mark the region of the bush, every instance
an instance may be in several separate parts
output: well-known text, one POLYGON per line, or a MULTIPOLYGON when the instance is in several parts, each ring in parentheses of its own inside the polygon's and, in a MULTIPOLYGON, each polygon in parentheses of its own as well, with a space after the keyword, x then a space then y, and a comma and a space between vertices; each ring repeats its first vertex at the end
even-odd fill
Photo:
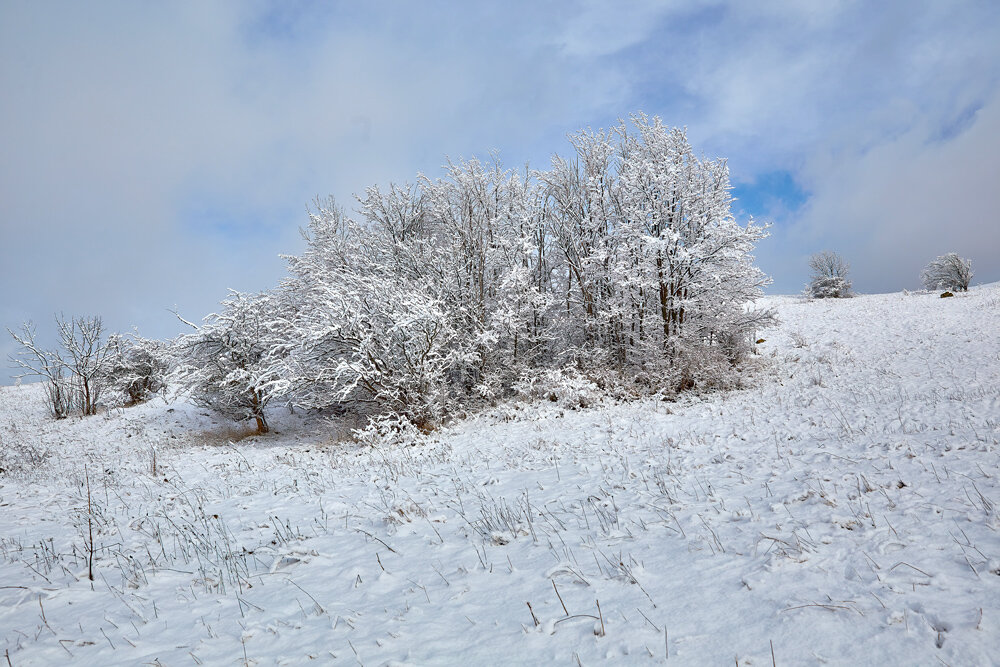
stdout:
POLYGON ((921 280, 926 290, 934 290, 967 291, 973 276, 971 268, 971 261, 961 257, 956 253, 952 252, 938 257, 931 261, 924 269, 921 274, 921 280))
POLYGON ((166 377, 169 370, 169 362, 165 344, 136 336, 127 337, 119 335, 112 335, 109 340, 109 346, 112 350, 107 375, 108 386, 117 392, 123 406, 132 406, 144 402, 166 389, 167 385, 166 377))
POLYGON ((806 291, 808 296, 819 299, 826 298, 843 298, 850 297, 852 284, 848 279, 849 265, 843 258, 836 253, 828 250, 812 255, 809 260, 809 266, 812 272, 806 291))
POLYGON ((583 375, 576 369, 570 366, 560 369, 554 369, 542 371, 523 378, 515 384, 514 388, 517 394, 529 400, 545 400, 555 403, 561 407, 572 409, 589 407, 597 402, 602 394, 599 386, 591 379, 583 375))

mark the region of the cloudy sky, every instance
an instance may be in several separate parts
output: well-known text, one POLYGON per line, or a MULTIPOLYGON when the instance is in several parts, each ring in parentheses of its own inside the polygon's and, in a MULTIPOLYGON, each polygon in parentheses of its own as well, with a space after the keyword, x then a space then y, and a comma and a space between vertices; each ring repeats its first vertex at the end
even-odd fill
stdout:
MULTIPOLYGON (((774 279, 773 292, 799 292, 807 277, 807 255, 829 247, 848 258, 857 291, 873 293, 919 287, 918 271, 931 257, 951 250, 972 258, 977 282, 1000 281, 1000 2, 940 1, 568 2, 36 2, 0 0, 0 326, 16 327, 28 318, 51 330, 53 313, 102 314, 109 328, 164 338, 180 331, 171 308, 194 320, 209 312, 229 288, 250 291, 271 287, 285 274, 279 254, 299 252, 307 203, 330 193, 346 204, 366 186, 437 174, 444 159, 499 154, 506 165, 546 167, 553 152, 568 153, 566 134, 584 127, 606 127, 635 110, 658 115, 669 124, 687 127, 696 152, 729 159, 739 214, 773 222, 772 236, 757 249, 759 263, 774 279)), ((5 334, 0 340, 0 360, 14 350, 5 334)))

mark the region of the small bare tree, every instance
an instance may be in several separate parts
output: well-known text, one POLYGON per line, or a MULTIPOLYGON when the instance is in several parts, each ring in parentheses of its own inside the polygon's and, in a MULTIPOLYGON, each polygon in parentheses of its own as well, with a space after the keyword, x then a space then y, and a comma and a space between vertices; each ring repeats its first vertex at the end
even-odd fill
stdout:
POLYGON ((16 333, 7 328, 8 332, 21 347, 18 355, 8 357, 15 367, 23 371, 15 377, 20 378, 36 376, 42 378, 46 384, 48 402, 51 413, 57 420, 68 416, 73 407, 72 388, 66 375, 67 367, 58 350, 43 349, 36 341, 36 330, 34 324, 27 322, 22 324, 21 333, 16 333))
POLYGON ((34 326, 30 323, 23 324, 20 335, 8 330, 11 335, 22 347, 20 354, 11 358, 15 365, 25 371, 18 377, 35 376, 43 378, 48 384, 49 407, 56 418, 66 417, 72 409, 79 409, 84 416, 96 414, 108 367, 110 349, 103 338, 104 328, 100 316, 67 318, 56 315, 57 330, 59 335, 61 351, 43 349, 36 342, 34 326))
POLYGON ((75 317, 68 320, 61 316, 57 316, 56 321, 62 347, 67 356, 65 363, 71 373, 73 382, 78 393, 77 399, 79 408, 84 416, 96 414, 98 402, 105 385, 105 381, 110 359, 109 354, 111 349, 103 337, 104 329, 102 320, 99 316, 87 317, 75 317))
POLYGON ((934 259, 925 267, 921 274, 921 279, 925 288, 929 290, 942 289, 956 291, 968 291, 973 274, 970 260, 960 257, 957 253, 951 252, 934 259))
POLYGON ((843 298, 851 296, 851 281, 847 278, 849 271, 849 265, 841 256, 834 252, 827 250, 810 256, 809 265, 812 272, 806 291, 811 298, 843 298))

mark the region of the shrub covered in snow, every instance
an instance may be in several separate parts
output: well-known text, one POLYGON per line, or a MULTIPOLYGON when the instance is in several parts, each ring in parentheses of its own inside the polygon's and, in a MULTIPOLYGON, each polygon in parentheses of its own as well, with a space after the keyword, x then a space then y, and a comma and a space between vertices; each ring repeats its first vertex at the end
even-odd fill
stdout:
POLYGON ((514 387, 517 394, 530 400, 545 400, 555 403, 561 407, 570 408, 587 407, 597 402, 602 394, 600 387, 592 379, 585 376, 573 367, 544 370, 530 376, 523 377, 514 387))
POLYGON ((935 290, 939 289, 955 291, 967 291, 973 275, 970 260, 962 258, 956 253, 952 252, 938 257, 931 261, 924 269, 921 274, 921 280, 925 288, 929 290, 935 290))
POLYGON ((845 298, 851 296, 851 282, 848 278, 849 265, 841 256, 834 252, 828 250, 812 255, 809 260, 809 266, 812 272, 806 291, 811 298, 845 298))
POLYGON ((166 389, 166 377, 170 369, 170 363, 166 344, 159 341, 142 338, 136 335, 130 336, 114 335, 109 338, 109 346, 111 351, 107 374, 108 387, 116 391, 123 405, 130 406, 143 402, 166 389))

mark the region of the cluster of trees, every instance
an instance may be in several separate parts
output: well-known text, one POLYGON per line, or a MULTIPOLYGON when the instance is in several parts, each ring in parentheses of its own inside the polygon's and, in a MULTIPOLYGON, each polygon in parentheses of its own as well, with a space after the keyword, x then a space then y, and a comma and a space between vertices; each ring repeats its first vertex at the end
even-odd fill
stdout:
POLYGON ((735 364, 753 343, 755 330, 772 319, 772 313, 751 306, 769 280, 754 266, 752 251, 767 229, 752 222, 741 226, 733 216, 727 163, 696 157, 683 130, 665 127, 659 119, 638 115, 608 131, 578 133, 572 137, 573 155, 554 158, 548 171, 507 170, 496 160, 449 163, 443 177, 365 191, 353 217, 331 201, 318 201, 310 213, 305 252, 289 259, 289 277, 274 289, 258 294, 232 293, 219 310, 165 348, 177 384, 199 402, 238 419, 253 419, 265 433, 268 407, 276 402, 311 408, 335 408, 373 415, 399 415, 419 427, 431 426, 456 407, 509 396, 524 379, 554 368, 585 375, 599 385, 671 392, 733 377, 735 364))

